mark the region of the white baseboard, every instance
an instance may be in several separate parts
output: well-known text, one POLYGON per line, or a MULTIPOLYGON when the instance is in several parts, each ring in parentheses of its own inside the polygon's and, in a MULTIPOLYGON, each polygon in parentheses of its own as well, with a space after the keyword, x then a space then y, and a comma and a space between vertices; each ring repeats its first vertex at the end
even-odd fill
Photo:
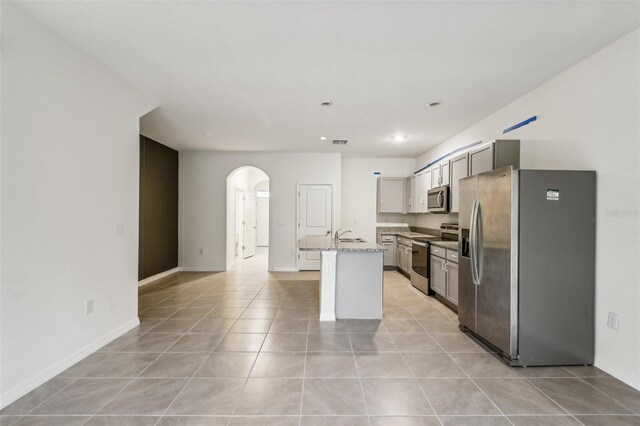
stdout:
POLYGON ((276 272, 298 272, 298 269, 295 267, 271 267, 270 266, 269 271, 276 272))
POLYGON ((175 267, 175 268, 162 272, 139 281, 138 284, 139 287, 149 283, 165 277, 178 272, 181 270, 179 267, 175 267))
POLYGON ((0 395, 0 409, 5 407, 15 401, 59 374, 110 342, 139 325, 141 323, 137 317, 94 341, 60 361, 36 374, 31 378, 0 395))
POLYGON ((321 314, 319 318, 319 321, 336 321, 336 318, 334 314, 321 314))
POLYGON ((593 365, 600 369, 621 381, 638 390, 640 390, 640 378, 634 375, 627 371, 624 371, 605 362, 602 362, 596 359, 593 365))

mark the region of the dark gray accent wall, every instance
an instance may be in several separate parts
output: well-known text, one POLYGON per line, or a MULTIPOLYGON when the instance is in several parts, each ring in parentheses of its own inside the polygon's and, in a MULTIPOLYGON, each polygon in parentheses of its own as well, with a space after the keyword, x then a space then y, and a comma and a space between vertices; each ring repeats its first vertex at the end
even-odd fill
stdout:
POLYGON ((138 279, 140 280, 174 268, 178 266, 178 210, 179 158, 178 152, 147 137, 140 135, 140 195, 139 218, 139 258, 138 279))

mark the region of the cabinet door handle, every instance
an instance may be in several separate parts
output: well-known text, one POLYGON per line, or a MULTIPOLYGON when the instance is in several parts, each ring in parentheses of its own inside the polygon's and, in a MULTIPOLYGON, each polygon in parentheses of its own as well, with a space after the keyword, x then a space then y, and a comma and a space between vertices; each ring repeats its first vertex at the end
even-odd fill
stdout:
POLYGON ((441 261, 441 269, 444 271, 446 271, 445 264, 444 260, 442 263, 441 261))
POLYGON ((448 263, 443 263, 444 267, 444 271, 447 272, 449 272, 448 267, 448 263))

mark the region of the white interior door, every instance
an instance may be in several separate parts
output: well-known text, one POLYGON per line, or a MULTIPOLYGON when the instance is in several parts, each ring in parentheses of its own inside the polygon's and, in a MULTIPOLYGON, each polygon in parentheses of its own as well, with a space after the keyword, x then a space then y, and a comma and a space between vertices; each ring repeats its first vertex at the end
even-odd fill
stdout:
POLYGON ((244 196, 244 221, 243 256, 245 259, 255 255, 256 243, 256 200, 255 193, 246 192, 244 196))
POLYGON ((265 247, 269 245, 269 197, 261 197, 256 199, 257 210, 256 214, 257 236, 257 246, 261 247, 265 247))
POLYGON ((244 228, 243 224, 244 220, 244 191, 239 188, 235 188, 234 218, 234 256, 238 258, 242 255, 243 238, 244 234, 244 228))
MULTIPOLYGON (((302 184, 299 186, 298 209, 298 239, 307 236, 314 236, 323 237, 330 236, 332 232, 332 185, 308 184, 302 184)), ((298 270, 320 270, 320 252, 298 251, 298 270)))

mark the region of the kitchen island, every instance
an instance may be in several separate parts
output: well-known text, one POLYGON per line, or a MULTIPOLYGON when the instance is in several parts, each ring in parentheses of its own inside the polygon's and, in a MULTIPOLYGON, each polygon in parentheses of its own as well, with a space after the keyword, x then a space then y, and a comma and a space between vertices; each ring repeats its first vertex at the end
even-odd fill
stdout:
POLYGON ((381 319, 383 306, 383 259, 384 247, 374 243, 337 241, 330 237, 303 237, 299 242, 299 251, 321 251, 320 308, 320 321, 333 321, 337 318, 342 319, 381 319))

